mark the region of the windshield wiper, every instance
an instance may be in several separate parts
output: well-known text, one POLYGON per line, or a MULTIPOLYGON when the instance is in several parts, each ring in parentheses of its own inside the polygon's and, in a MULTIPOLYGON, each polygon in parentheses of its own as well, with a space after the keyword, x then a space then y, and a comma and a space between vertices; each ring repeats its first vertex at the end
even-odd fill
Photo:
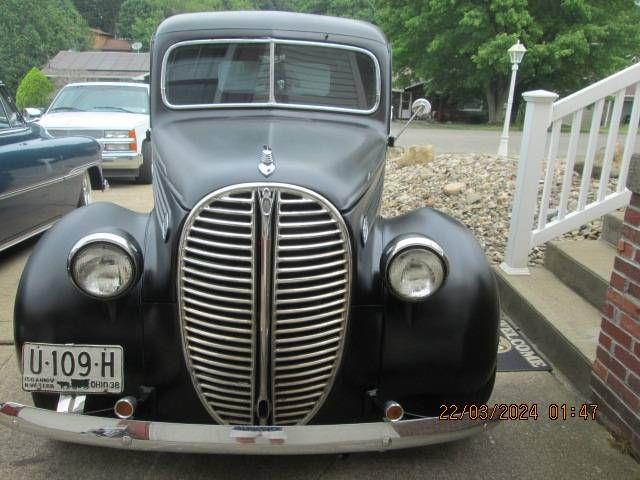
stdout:
POLYGON ((103 110, 105 109, 110 110, 114 110, 123 112, 128 113, 136 113, 132 111, 121 107, 111 106, 97 106, 92 108, 94 110, 103 110))
POLYGON ((57 107, 54 107, 51 111, 51 112, 62 111, 82 111, 82 112, 87 111, 79 108, 67 106, 61 106, 57 107))

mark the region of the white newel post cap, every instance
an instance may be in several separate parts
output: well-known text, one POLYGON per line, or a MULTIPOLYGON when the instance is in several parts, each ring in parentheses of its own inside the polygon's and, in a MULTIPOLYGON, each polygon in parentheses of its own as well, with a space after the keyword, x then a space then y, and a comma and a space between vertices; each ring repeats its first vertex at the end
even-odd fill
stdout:
POLYGON ((559 95, 553 92, 548 91, 544 90, 537 90, 533 91, 528 91, 521 94, 526 102, 535 103, 553 103, 558 99, 559 95))
POLYGON ((536 90, 532 91, 528 91, 523 93, 522 95, 525 101, 535 103, 553 103, 558 99, 559 95, 553 92, 548 91, 544 90, 536 90))

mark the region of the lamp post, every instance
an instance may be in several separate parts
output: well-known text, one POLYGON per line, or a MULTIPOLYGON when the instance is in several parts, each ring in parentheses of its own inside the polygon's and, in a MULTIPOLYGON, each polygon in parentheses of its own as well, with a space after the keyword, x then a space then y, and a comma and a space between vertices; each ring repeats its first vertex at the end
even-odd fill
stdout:
POLYGON ((512 45, 508 50, 512 66, 512 70, 510 84, 507 107, 505 115, 503 130, 498 151, 498 156, 505 157, 508 155, 509 129, 510 120, 512 111, 514 91, 517 72, 520 64, 527 50, 518 40, 516 44, 512 45))

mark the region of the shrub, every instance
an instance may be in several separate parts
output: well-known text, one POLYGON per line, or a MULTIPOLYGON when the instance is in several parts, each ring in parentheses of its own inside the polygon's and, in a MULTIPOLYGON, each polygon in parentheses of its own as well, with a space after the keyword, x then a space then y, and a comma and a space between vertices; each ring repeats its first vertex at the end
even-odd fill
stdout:
POLYGON ((49 79, 38 69, 34 67, 26 74, 19 84, 16 94, 16 103, 18 108, 22 109, 26 107, 43 107, 47 105, 55 88, 49 79))

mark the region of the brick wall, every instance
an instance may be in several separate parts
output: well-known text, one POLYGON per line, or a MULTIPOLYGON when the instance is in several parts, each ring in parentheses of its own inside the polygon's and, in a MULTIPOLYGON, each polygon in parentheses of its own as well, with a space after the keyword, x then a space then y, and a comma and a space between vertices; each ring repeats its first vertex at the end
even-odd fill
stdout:
POLYGON ((592 388, 594 399, 599 406, 600 420, 616 434, 629 442, 636 455, 640 456, 640 155, 633 155, 627 186, 632 192, 631 202, 625 212, 623 228, 605 305, 602 314, 602 321, 596 357, 593 367, 592 388))

